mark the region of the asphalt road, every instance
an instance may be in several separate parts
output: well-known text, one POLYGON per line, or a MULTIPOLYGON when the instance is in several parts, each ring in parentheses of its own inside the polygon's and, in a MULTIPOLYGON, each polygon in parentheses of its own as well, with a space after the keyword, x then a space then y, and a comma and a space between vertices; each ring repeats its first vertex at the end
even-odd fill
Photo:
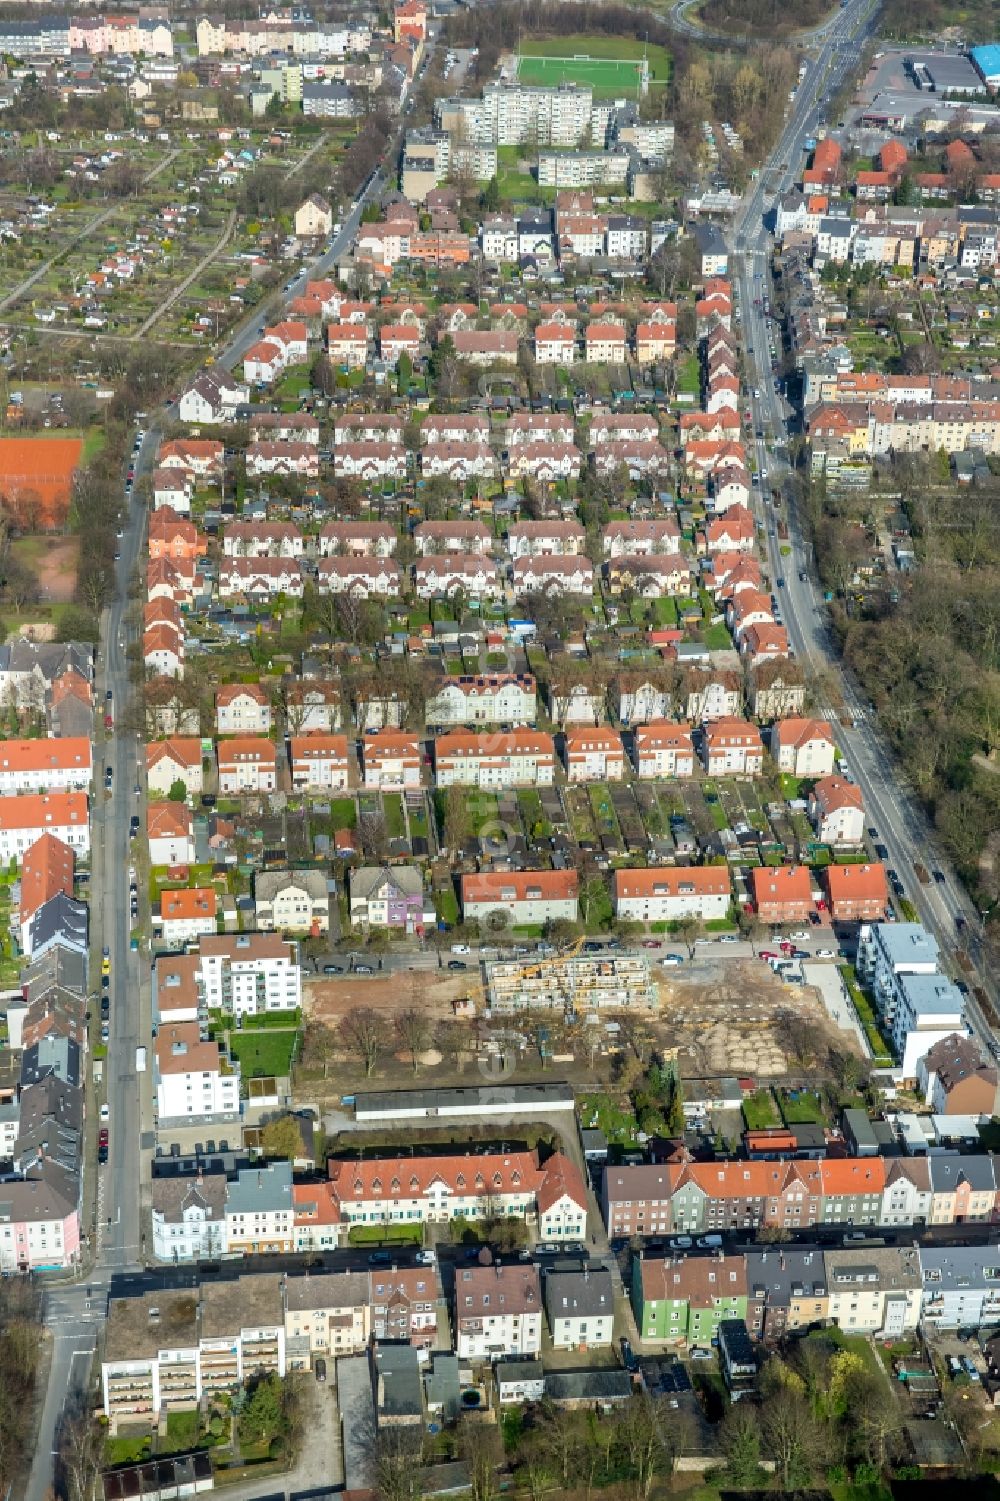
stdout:
MULTIPOLYGON (((136 1075, 135 1046, 150 1043, 149 989, 139 968, 144 956, 130 951, 128 871, 130 858, 129 820, 140 807, 133 790, 138 780, 138 740, 115 729, 96 756, 92 816, 91 936, 109 947, 111 962, 110 1039, 105 1067, 109 1113, 109 1161, 98 1168, 96 1230, 84 1258, 91 1261, 90 1275, 67 1283, 54 1282, 45 1296, 45 1322, 52 1339, 52 1362, 25 1501, 42 1501, 51 1482, 59 1424, 66 1405, 80 1392, 89 1372, 97 1328, 104 1322, 110 1274, 141 1265, 140 1188, 153 1139, 145 1131, 151 1116, 151 1074, 136 1075), (112 795, 104 794, 104 767, 113 767, 112 795)), ((116 726, 129 693, 125 618, 129 581, 143 542, 145 514, 136 498, 130 504, 115 575, 116 593, 106 614, 98 661, 99 713, 104 713, 105 691, 111 689, 116 726)), ((155 456, 158 434, 149 432, 136 467, 149 466, 155 456)), ((87 1208, 82 1211, 86 1230, 87 1208)))
MULTIPOLYGON (((760 395, 751 399, 754 431, 765 435, 753 440, 760 481, 753 498, 754 512, 766 535, 764 557, 796 657, 812 672, 830 671, 841 676, 845 711, 854 724, 844 725, 830 704, 825 706, 844 758, 864 794, 867 819, 889 851, 889 865, 896 870, 923 923, 947 952, 955 948, 957 916, 965 918, 972 957, 979 956, 979 917, 942 853, 936 848, 934 835, 915 799, 910 796, 863 702, 831 649, 819 594, 811 569, 811 549, 792 510, 785 557, 776 533, 776 514, 766 502, 771 489, 782 482, 788 468, 774 450, 788 440, 788 409, 775 388, 763 303, 770 290, 768 283, 769 235, 763 221, 771 195, 786 192, 799 175, 806 139, 821 121, 824 103, 856 62, 871 26, 872 0, 855 0, 842 11, 800 86, 785 131, 734 224, 734 267, 739 289, 747 367, 760 395), (943 871, 945 882, 920 885, 914 863, 943 871)), ((970 1020, 992 1052, 998 1044, 974 1000, 969 997, 970 1020)))

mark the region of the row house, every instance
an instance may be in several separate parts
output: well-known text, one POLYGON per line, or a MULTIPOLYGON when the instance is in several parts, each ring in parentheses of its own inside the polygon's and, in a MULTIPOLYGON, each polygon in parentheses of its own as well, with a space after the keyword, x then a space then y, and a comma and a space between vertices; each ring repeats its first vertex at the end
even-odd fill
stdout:
POLYGON ((625 774, 625 754, 620 732, 602 725, 565 731, 563 751, 568 783, 580 783, 594 781, 621 781, 625 774))
POLYGON ((421 444, 461 443, 473 445, 488 444, 490 436, 489 418, 477 413, 449 413, 445 414, 432 414, 424 418, 421 424, 421 444))
POLYGON ((584 348, 586 363, 622 364, 626 362, 628 350, 626 328, 624 324, 609 320, 604 322, 593 322, 588 324, 584 332, 584 348))
POLYGON ((602 549, 605 558, 614 559, 629 556, 665 555, 680 552, 680 532, 676 521, 672 516, 649 520, 626 520, 610 522, 602 531, 602 549))
POLYGON ((579 879, 576 870, 556 871, 531 870, 510 873, 488 872, 461 876, 461 902, 464 921, 488 923, 492 913, 505 912, 513 926, 540 925, 555 921, 577 922, 579 915, 578 897, 579 879))
POLYGON ((0 799, 0 861, 19 861, 44 833, 50 834, 72 849, 76 856, 88 856, 90 844, 87 794, 81 791, 21 794, 0 799))
POLYGON ((420 451, 421 474, 428 478, 443 477, 458 483, 464 483, 471 479, 491 478, 495 475, 496 463, 492 449, 486 444, 441 443, 437 444, 426 444, 420 451))
POLYGON ((396 529, 384 522, 348 521, 334 521, 326 523, 321 529, 318 538, 319 553, 321 557, 333 556, 387 558, 395 554, 398 539, 396 529))
POLYGON ((237 558, 301 558, 304 554, 304 540, 300 529, 291 522, 235 522, 227 527, 223 539, 223 556, 237 558))
POLYGON ((751 886, 754 907, 762 923, 782 924, 807 921, 816 909, 816 897, 813 891, 811 875, 808 866, 790 865, 754 867, 751 872, 751 886))
POLYGON ((425 701, 424 717, 427 724, 440 727, 483 724, 533 724, 537 717, 537 687, 534 677, 527 674, 493 673, 448 677, 425 701))
POLYGON ((457 553, 419 557, 414 566, 414 586, 418 598, 427 599, 444 596, 449 597, 461 594, 474 599, 496 599, 501 597, 503 587, 492 559, 457 553))
POLYGON ((314 479, 319 478, 319 458, 317 448, 306 442, 273 440, 249 444, 244 454, 247 478, 256 478, 266 475, 296 476, 301 478, 314 479))
POLYGON ((49 792, 87 789, 90 785, 93 771, 91 741, 85 737, 48 738, 0 740, 0 796, 9 797, 24 792, 49 792))
POLYGON ((638 480, 648 476, 654 479, 667 478, 672 470, 672 461, 669 454, 658 440, 646 441, 622 440, 609 442, 596 447, 594 454, 595 469, 599 475, 606 477, 615 475, 620 469, 626 470, 631 480, 638 480))
POLYGON ((726 608, 727 623, 738 647, 745 632, 752 626, 774 624, 770 594, 756 590, 738 591, 727 603, 726 608))
POLYGON ((258 683, 234 683, 221 685, 216 692, 216 725, 219 735, 270 735, 273 718, 270 698, 258 683))
POLYGON ((153 505, 155 509, 165 508, 180 516, 190 516, 192 499, 194 491, 194 481, 190 474, 178 468, 156 468, 151 477, 153 505))
POLYGON ((561 323, 546 322, 537 324, 534 334, 534 357, 537 364, 548 365, 571 366, 578 358, 577 332, 575 326, 561 323))
POLYGON ((759 775, 763 768, 764 748, 760 733, 756 726, 745 720, 720 718, 704 726, 701 737, 703 763, 709 776, 743 775, 759 775))
POLYGON ((218 582, 218 595, 221 600, 240 598, 248 600, 266 600, 282 594, 296 600, 303 597, 305 580, 301 558, 266 557, 258 558, 234 557, 220 563, 218 582))
POLYGON ((659 720, 637 727, 634 733, 635 761, 638 778, 642 780, 693 776, 695 760, 691 731, 687 726, 663 720, 659 720))
POLYGON ((353 413, 338 418, 334 426, 333 445, 335 449, 359 444, 386 443, 398 447, 404 446, 404 425, 401 418, 385 413, 353 413))
POLYGON ((510 453, 508 461, 508 473, 513 478, 528 478, 545 483, 578 478, 584 457, 573 443, 559 443, 543 441, 536 441, 517 445, 510 453))
POLYGON ((886 1163, 878 1157, 808 1160, 684 1162, 607 1168, 603 1189, 603 1206, 609 1236, 621 1236, 758 1230, 767 1227, 798 1230, 821 1224, 878 1225, 881 1221, 883 1197, 886 1183, 886 1163))
POLYGON ((611 443, 649 443, 658 441, 660 436, 659 423, 654 416, 647 414, 624 414, 606 413, 602 411, 592 415, 589 432, 590 447, 597 449, 611 443))
POLYGON ((592 595, 594 586, 594 566, 584 555, 525 555, 514 560, 512 575, 514 594, 519 597, 535 593, 551 595, 592 595))
POLYGON ((731 898, 731 887, 728 866, 679 867, 618 869, 613 872, 612 899, 615 916, 624 921, 653 922, 675 922, 691 916, 703 921, 728 917, 731 898))
POLYGON ((709 1256, 633 1257, 631 1299, 640 1338, 646 1341, 710 1348, 717 1339, 719 1325, 723 1319, 746 1319, 748 1306, 748 1272, 744 1255, 720 1255, 709 1256))
POLYGON ((552 521, 520 521, 512 525, 507 534, 507 550, 512 559, 536 556, 560 556, 575 557, 585 553, 586 533, 576 520, 552 521))
POLYGON ((321 594, 348 594, 357 599, 380 598, 399 598, 401 590, 401 575, 398 566, 389 559, 374 556, 321 557, 317 572, 317 586, 321 594))
POLYGON ((452 336, 456 358, 478 367, 489 368, 497 365, 514 366, 517 362, 519 341, 516 332, 498 330, 457 329, 452 336))
POLYGON ((472 1155, 457 1153, 401 1158, 367 1156, 363 1159, 329 1160, 328 1193, 339 1213, 345 1239, 351 1225, 446 1224, 456 1219, 481 1220, 499 1215, 528 1221, 540 1239, 562 1241, 586 1239, 587 1191, 578 1168, 561 1153, 555 1153, 540 1166, 536 1153, 515 1151, 472 1155))
POLYGON ((882 920, 890 904, 886 872, 882 863, 864 863, 858 864, 830 864, 822 873, 828 908, 833 922, 866 922, 882 920))
POLYGON ((387 479, 401 481, 408 477, 408 457, 406 448, 401 443, 379 440, 346 443, 333 447, 332 456, 334 474, 339 477, 354 478, 368 482, 387 479))
POLYGON ((556 758, 551 735, 529 730, 483 734, 457 732, 440 736, 435 743, 435 767, 437 787, 444 788, 455 785, 476 787, 482 791, 521 786, 537 787, 553 785, 556 758))
POLYGON ((456 1273, 454 1302, 455 1346, 459 1359, 478 1362, 540 1356, 542 1333, 542 1304, 540 1271, 533 1263, 516 1263, 486 1267, 463 1267, 456 1273))
POLYGON ((150 743, 146 748, 146 785, 150 793, 166 797, 175 783, 183 783, 186 795, 199 795, 203 789, 202 741, 196 736, 181 736, 150 743))
POLYGON ((347 737, 339 734, 312 733, 290 737, 289 756, 293 791, 342 791, 347 789, 349 781, 350 759, 347 737))
POLYGON ((396 367, 400 358, 404 354, 414 361, 419 358, 421 338, 419 329, 412 325, 384 325, 379 331, 378 339, 380 359, 392 368, 396 367))
POLYGON ((756 533, 752 514, 746 506, 734 506, 727 509, 723 514, 708 521, 701 539, 702 543, 700 550, 711 555, 720 551, 750 553, 756 548, 756 533))
POLYGON ((492 536, 488 528, 480 521, 424 521, 414 529, 413 538, 418 556, 425 557, 438 554, 487 554, 491 551, 492 536))
POLYGON ((219 792, 222 796, 275 792, 277 784, 277 766, 276 749, 272 741, 259 737, 238 737, 218 742, 217 753, 219 792))
POLYGON ((157 467, 187 474, 194 480, 217 484, 223 476, 225 455, 224 444, 218 440, 208 439, 178 438, 163 443, 158 447, 157 467))
POLYGON ((144 668, 155 677, 180 678, 184 675, 184 634, 181 629, 160 622, 144 630, 142 647, 144 668))
POLYGON ((422 744, 418 736, 400 730, 382 729, 365 734, 361 742, 363 781, 365 787, 372 790, 391 791, 420 787, 422 766, 424 760, 422 744))
POLYGON ((283 413, 262 412, 252 415, 249 426, 250 443, 272 441, 306 443, 318 448, 320 439, 320 426, 317 418, 306 412, 283 413))
POLYGON ((344 322, 329 324, 326 329, 326 341, 328 357, 331 363, 346 371, 364 369, 367 362, 369 346, 369 332, 366 324, 362 323, 344 322))
POLYGON ((615 595, 630 590, 642 598, 659 598, 686 595, 691 592, 692 578, 691 570, 686 560, 676 553, 627 555, 613 558, 605 565, 605 573, 610 591, 615 595))
POLYGON ((163 558, 170 560, 189 561, 204 555, 207 550, 207 542, 192 522, 176 515, 171 510, 161 509, 150 513, 147 534, 148 557, 152 560, 163 558))
POLYGON ((509 450, 537 442, 563 445, 573 444, 575 440, 575 426, 572 416, 553 413, 515 413, 508 420, 505 430, 505 440, 509 450))

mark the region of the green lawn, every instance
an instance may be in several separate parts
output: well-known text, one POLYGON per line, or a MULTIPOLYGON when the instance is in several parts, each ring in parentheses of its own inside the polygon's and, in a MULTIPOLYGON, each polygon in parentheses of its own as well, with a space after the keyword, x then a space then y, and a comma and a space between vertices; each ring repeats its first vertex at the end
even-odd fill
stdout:
POLYGON ((435 905, 439 920, 450 926, 456 926, 459 921, 459 910, 457 898, 453 889, 447 888, 435 893, 435 905))
POLYGON ((383 794, 383 805, 387 834, 390 839, 406 838, 406 823, 402 796, 398 794, 383 794))
POLYGON ((421 1225, 390 1224, 388 1225, 354 1225, 349 1230, 349 1243, 353 1245, 408 1244, 422 1245, 423 1234, 421 1225))
POLYGON ((595 1127, 603 1131, 610 1144, 631 1145, 636 1143, 638 1127, 634 1113, 629 1109, 620 1106, 608 1096, 603 1094, 581 1096, 578 1107, 578 1117, 581 1127, 585 1129, 595 1127))
POLYGON ((790 1092, 782 1091, 780 1095, 780 1107, 786 1125, 803 1124, 820 1124, 823 1119, 822 1105, 817 1094, 809 1089, 790 1092))
POLYGON ((230 1050, 234 1058, 240 1062, 243 1079, 254 1077, 288 1076, 298 1034, 295 1030, 259 1032, 230 1030, 230 1050))
POLYGON ((356 827, 357 817, 356 801, 352 798, 340 798, 331 800, 331 823, 334 830, 352 830, 356 827))
POLYGON ((753 1131, 762 1130, 779 1126, 781 1123, 772 1093, 769 1089, 762 1088, 743 1099, 742 1110, 747 1129, 753 1131))
POLYGON ((720 622, 702 627, 700 634, 705 647, 710 650, 725 650, 731 647, 732 641, 729 631, 724 623, 720 622))
POLYGON ((642 39, 596 33, 531 39, 520 46, 518 78, 526 84, 556 85, 562 82, 575 82, 592 87, 595 97, 634 96, 639 87, 640 70, 637 65, 645 58, 652 87, 662 87, 669 81, 672 70, 672 57, 666 48, 646 44, 642 39))

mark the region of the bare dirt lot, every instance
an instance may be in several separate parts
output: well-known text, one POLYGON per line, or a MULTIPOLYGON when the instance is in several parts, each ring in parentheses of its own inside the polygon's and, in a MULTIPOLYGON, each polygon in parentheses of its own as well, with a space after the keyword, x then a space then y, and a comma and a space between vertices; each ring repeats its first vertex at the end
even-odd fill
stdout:
POLYGON ((307 1020, 312 1019, 332 1028, 354 1007, 368 1007, 385 1016, 387 1020, 410 1007, 418 1007, 432 1025, 453 1016, 452 1001, 466 997, 476 986, 469 976, 437 971, 415 970, 370 977, 345 975, 342 979, 310 981, 304 988, 304 1011, 307 1020))
POLYGON ((830 1044, 844 1051, 854 1048, 852 1037, 833 1026, 819 996, 809 987, 783 985, 759 960, 718 964, 696 963, 659 981, 661 1016, 654 1028, 664 1045, 680 1048, 682 1072, 696 1076, 752 1073, 765 1078, 780 1078, 791 1070, 781 1036, 790 1016, 816 1027, 830 1044))
POLYGON ((25 566, 30 568, 37 579, 41 601, 48 603, 64 603, 73 599, 76 587, 81 539, 77 536, 43 537, 32 536, 14 540, 11 551, 25 566))

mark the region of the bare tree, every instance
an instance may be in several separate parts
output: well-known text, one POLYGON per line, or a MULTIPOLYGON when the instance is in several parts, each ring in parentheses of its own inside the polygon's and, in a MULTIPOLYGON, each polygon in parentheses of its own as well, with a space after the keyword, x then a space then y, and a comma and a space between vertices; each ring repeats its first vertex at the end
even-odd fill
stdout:
POLYGON ((469 1487, 473 1501, 495 1501, 499 1495, 498 1468, 502 1456, 499 1435, 495 1427, 478 1422, 470 1416, 462 1419, 459 1428, 459 1452, 469 1468, 469 1487))
POLYGON ((382 1017, 371 1007, 353 1007, 344 1018, 341 1030, 350 1050, 357 1055, 364 1069, 366 1077, 370 1078, 375 1071, 379 1059, 387 1043, 386 1028, 382 1017))
POLYGON ((417 1073, 419 1069, 420 1056, 428 1047, 431 1035, 430 1023, 425 1012, 416 1007, 410 1007, 399 1013, 395 1020, 395 1030, 400 1044, 410 1056, 413 1072, 417 1073))

